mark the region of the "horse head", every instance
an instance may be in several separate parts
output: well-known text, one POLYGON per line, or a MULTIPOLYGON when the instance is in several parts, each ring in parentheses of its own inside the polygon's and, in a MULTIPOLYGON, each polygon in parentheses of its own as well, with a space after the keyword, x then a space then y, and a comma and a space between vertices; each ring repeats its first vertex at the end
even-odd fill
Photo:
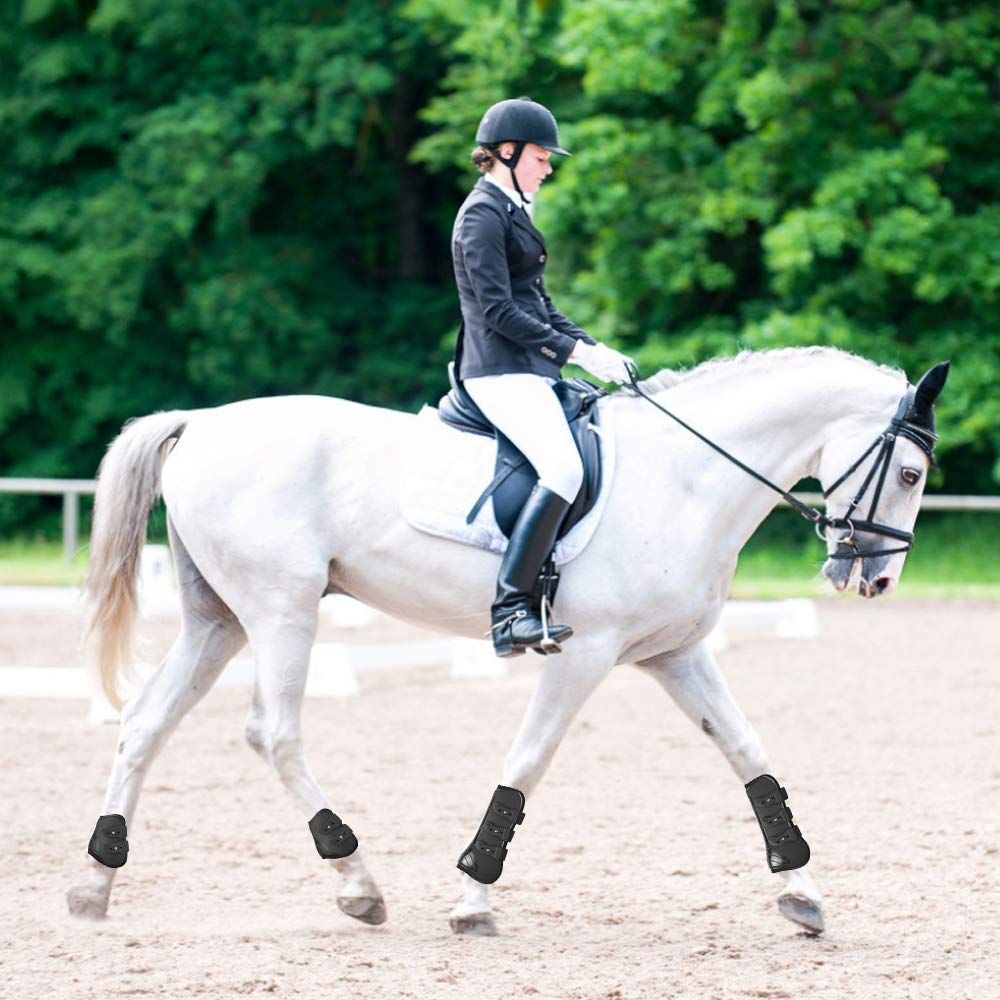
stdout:
POLYGON ((913 542, 913 530, 930 466, 935 464, 933 449, 938 436, 935 431, 933 406, 946 380, 950 363, 946 361, 932 367, 894 403, 894 415, 883 413, 855 421, 846 432, 833 437, 821 451, 818 474, 827 500, 827 514, 832 522, 823 529, 829 553, 821 571, 838 591, 855 590, 867 599, 891 592, 898 583, 907 553, 913 542))

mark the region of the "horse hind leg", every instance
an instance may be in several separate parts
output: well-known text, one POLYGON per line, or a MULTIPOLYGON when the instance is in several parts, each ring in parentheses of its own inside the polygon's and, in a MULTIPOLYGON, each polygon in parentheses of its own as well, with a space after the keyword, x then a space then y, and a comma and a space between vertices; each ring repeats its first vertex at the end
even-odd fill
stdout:
MULTIPOLYGON (((122 710, 118 741, 101 815, 122 814, 131 837, 133 833, 133 818, 143 779, 159 751, 185 714, 208 692, 226 665, 246 642, 245 632, 233 614, 202 577, 174 531, 168 523, 179 584, 182 612, 181 632, 163 661, 141 690, 122 710)), ((67 900, 71 915, 101 919, 106 914, 116 869, 111 869, 88 857, 89 872, 86 882, 68 889, 67 900)))
MULTIPOLYGON (((312 773, 305 756, 301 733, 301 707, 317 623, 319 589, 305 587, 297 606, 271 607, 266 617, 248 621, 247 628, 256 663, 256 676, 251 706, 245 728, 246 741, 275 771, 305 818, 309 820, 321 809, 330 808, 328 800, 312 773)), ((367 924, 382 924, 386 919, 386 909, 382 895, 365 864, 359 847, 346 858, 330 859, 330 864, 346 879, 337 898, 337 906, 346 914, 367 924)), ((290 599, 288 587, 283 589, 283 604, 290 599)))

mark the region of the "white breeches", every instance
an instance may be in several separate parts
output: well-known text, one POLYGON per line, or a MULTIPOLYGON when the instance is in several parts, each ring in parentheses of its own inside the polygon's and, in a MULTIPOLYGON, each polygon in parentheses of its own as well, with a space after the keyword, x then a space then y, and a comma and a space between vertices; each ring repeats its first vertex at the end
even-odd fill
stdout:
POLYGON ((582 462, 560 402, 551 387, 556 379, 532 373, 506 373, 464 379, 463 384, 484 414, 521 450, 538 474, 539 484, 557 493, 570 503, 576 498, 583 480, 582 462))

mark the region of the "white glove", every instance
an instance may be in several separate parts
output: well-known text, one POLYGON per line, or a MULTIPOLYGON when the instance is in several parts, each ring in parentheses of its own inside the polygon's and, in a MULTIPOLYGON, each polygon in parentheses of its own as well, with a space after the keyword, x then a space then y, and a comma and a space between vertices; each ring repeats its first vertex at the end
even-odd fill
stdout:
POLYGON ((625 366, 628 363, 635 364, 633 359, 599 342, 592 345, 578 339, 576 346, 567 360, 583 368, 589 373, 602 381, 623 384, 629 381, 629 374, 625 366))

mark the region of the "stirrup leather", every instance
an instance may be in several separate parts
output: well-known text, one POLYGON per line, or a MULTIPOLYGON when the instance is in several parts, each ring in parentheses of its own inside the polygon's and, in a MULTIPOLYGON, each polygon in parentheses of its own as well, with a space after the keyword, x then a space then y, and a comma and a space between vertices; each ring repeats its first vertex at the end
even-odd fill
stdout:
POLYGON ((523 822, 525 815, 523 811, 525 800, 523 793, 517 789, 508 786, 498 785, 474 839, 460 857, 456 867, 481 884, 492 884, 500 877, 507 851, 507 846, 514 836, 515 826, 523 822))
POLYGON ((772 873, 797 869, 802 867, 810 860, 810 850, 799 829, 792 821, 792 812, 784 803, 788 797, 787 792, 771 774, 762 774, 745 785, 746 790, 765 841, 766 856, 769 867, 772 873))

